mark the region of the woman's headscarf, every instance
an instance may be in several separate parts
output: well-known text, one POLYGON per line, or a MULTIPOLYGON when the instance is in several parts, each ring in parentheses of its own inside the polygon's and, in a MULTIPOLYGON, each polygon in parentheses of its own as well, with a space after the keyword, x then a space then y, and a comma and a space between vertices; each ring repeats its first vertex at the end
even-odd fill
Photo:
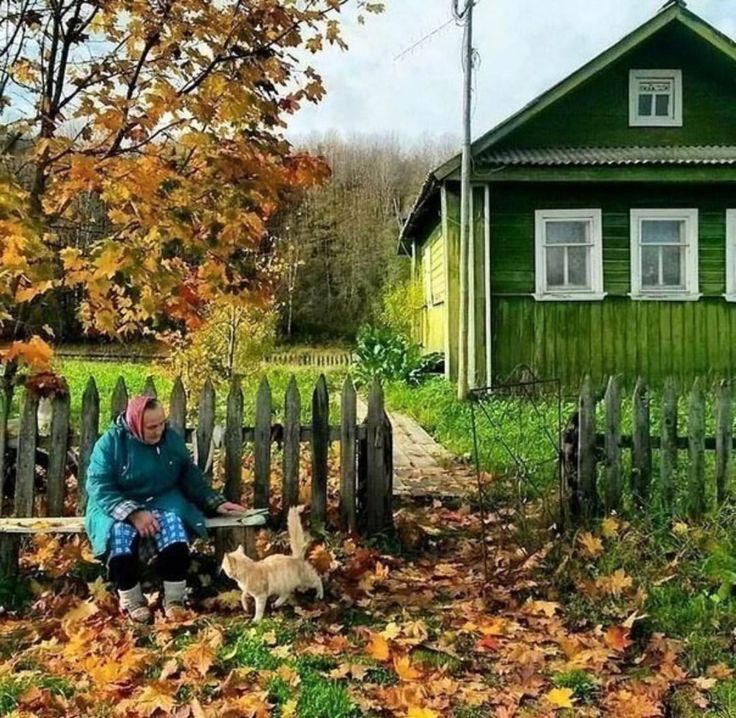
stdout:
POLYGON ((125 420, 132 434, 141 441, 144 442, 144 414, 146 410, 153 401, 152 397, 145 395, 139 395, 131 398, 128 402, 125 414, 125 420))

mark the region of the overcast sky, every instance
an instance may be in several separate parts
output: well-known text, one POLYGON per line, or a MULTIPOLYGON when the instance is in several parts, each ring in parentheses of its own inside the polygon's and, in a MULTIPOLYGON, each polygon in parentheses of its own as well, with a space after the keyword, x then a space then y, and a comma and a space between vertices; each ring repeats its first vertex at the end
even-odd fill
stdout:
MULTIPOLYGON (((313 60, 325 79, 328 94, 319 106, 306 106, 292 121, 288 135, 296 140, 306 134, 336 129, 345 134, 395 133, 402 141, 451 134, 460 137, 462 76, 460 62, 462 31, 451 22, 409 52, 405 51, 451 19, 451 0, 385 0, 386 11, 378 16, 368 16, 365 25, 347 24, 343 33, 351 48, 346 52, 331 49, 313 60)), ((474 100, 473 135, 477 137, 627 34, 656 13, 666 0, 478 0, 475 13, 474 46, 480 55, 474 100)), ((736 3, 731 0, 690 0, 688 7, 731 37, 736 37, 736 3)))

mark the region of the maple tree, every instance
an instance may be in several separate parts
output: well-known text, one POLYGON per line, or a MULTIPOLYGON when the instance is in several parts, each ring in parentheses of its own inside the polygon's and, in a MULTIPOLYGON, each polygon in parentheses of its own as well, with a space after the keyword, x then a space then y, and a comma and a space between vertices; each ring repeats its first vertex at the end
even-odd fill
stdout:
MULTIPOLYGON (((319 102, 325 91, 321 77, 307 59, 331 43, 344 47, 339 21, 346 12, 380 12, 381 4, 355 0, 219 0, 19 0, 0 4, 0 27, 4 45, 0 61, 0 111, 4 173, 0 189, 0 320, 13 323, 13 335, 25 340, 31 328, 24 325, 30 303, 55 289, 74 288, 82 293, 80 317, 87 330, 122 337, 197 326, 209 302, 222 296, 247 305, 269 293, 272 278, 263 268, 267 225, 286 189, 322 181, 329 172, 321 159, 295 151, 282 135, 288 119, 305 102, 319 102)), ((36 358, 18 350, 9 360, 36 358)))

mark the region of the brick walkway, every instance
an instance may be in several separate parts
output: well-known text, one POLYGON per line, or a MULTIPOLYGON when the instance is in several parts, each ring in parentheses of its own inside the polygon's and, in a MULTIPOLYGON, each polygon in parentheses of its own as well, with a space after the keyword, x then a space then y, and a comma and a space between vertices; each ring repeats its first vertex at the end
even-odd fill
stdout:
MULTIPOLYGON (((405 415, 389 412, 389 417, 393 427, 394 495, 420 498, 433 496, 446 498, 463 497, 475 491, 475 476, 474 467, 463 464, 441 445, 434 440, 416 421, 405 415)), ((358 416, 361 421, 367 412, 367 405, 358 399, 358 416)))

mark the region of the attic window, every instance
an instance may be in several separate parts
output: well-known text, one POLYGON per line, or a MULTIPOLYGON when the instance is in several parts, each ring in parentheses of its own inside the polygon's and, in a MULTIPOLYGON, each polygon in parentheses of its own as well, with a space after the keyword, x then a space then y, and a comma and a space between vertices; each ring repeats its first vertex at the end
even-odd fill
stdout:
POLYGON ((629 120, 630 126, 645 127, 682 127, 682 70, 630 70, 630 97, 629 120))

